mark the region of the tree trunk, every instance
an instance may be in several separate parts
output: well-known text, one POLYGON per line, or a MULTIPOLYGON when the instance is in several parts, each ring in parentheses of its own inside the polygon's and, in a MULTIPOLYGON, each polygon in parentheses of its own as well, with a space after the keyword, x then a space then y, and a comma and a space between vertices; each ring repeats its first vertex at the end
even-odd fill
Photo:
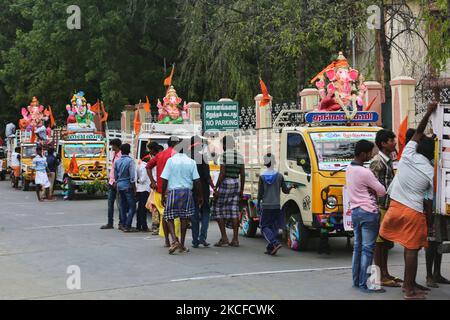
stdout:
POLYGON ((383 64, 382 83, 384 88, 385 94, 385 103, 382 110, 383 125, 387 127, 392 127, 392 93, 390 85, 391 77, 391 48, 387 38, 386 31, 386 17, 385 19, 386 8, 383 1, 381 1, 380 11, 381 15, 380 43, 381 52, 383 64))

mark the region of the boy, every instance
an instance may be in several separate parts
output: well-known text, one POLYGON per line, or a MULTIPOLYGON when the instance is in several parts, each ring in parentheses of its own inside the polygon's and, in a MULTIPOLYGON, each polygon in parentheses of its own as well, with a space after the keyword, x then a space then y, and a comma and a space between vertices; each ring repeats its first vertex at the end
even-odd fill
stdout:
POLYGON ((41 197, 41 193, 45 188, 46 199, 49 200, 49 194, 50 182, 47 175, 48 171, 47 161, 45 157, 43 156, 42 151, 42 147, 38 146, 36 150, 37 155, 33 159, 33 164, 35 172, 35 180, 37 197, 39 201, 44 201, 41 197))
POLYGON ((287 187, 284 177, 274 169, 275 163, 275 158, 270 152, 264 156, 264 162, 267 170, 262 173, 259 179, 258 195, 257 199, 258 203, 258 208, 262 209, 260 225, 261 231, 268 243, 265 253, 274 256, 282 246, 277 239, 279 224, 278 222, 281 214, 280 205, 280 189, 287 195, 294 186, 287 187))
POLYGON ((18 189, 18 185, 20 174, 20 166, 21 168, 20 159, 20 147, 16 147, 14 151, 11 155, 11 165, 13 172, 13 184, 14 188, 18 189))

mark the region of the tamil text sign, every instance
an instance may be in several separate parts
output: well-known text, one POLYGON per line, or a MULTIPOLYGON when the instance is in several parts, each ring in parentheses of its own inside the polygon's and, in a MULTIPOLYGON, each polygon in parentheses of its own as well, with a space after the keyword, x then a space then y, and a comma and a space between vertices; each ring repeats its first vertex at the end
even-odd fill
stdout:
POLYGON ((203 126, 205 132, 210 131, 219 131, 234 130, 239 129, 239 102, 204 102, 203 107, 203 126))

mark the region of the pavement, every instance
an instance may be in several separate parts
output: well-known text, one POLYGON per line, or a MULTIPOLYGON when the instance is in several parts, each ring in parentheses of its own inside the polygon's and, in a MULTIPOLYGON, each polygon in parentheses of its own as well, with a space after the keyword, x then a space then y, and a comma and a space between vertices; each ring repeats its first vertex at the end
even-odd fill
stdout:
MULTIPOLYGON (((87 299, 91 300, 102 299, 214 300, 231 299, 241 300, 284 299, 298 299, 389 300, 402 299, 401 288, 388 288, 385 294, 365 294, 351 287, 351 250, 346 247, 346 239, 337 238, 329 240, 333 250, 330 255, 319 255, 315 251, 297 252, 283 248, 276 257, 265 255, 265 240, 259 236, 252 239, 240 237, 240 248, 190 248, 190 253, 169 255, 161 237, 143 233, 123 233, 117 230, 99 230, 100 226, 106 222, 107 203, 105 199, 79 199, 72 201, 38 202, 35 193, 12 190, 9 181, 0 182, 0 277, 0 299, 87 299)), ((389 252, 390 273, 403 278, 403 248, 396 246, 389 252)), ((450 286, 442 286, 428 294, 429 299, 450 300, 450 286)), ((419 257, 418 283, 425 284, 425 256, 422 250, 419 257)), ((212 221, 208 241, 213 243, 219 239, 218 226, 212 221)), ((443 275, 450 278, 450 256, 444 255, 442 266, 443 275)), ((191 244, 189 229, 186 244, 191 244)))

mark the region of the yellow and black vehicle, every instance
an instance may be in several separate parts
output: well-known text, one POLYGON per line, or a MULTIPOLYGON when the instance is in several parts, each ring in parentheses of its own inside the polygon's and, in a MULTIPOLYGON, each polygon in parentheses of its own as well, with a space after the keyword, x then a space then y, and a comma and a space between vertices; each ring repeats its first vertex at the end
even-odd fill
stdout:
POLYGON ((33 159, 36 155, 36 151, 37 145, 34 143, 24 142, 20 144, 21 153, 20 151, 21 161, 21 168, 22 190, 25 191, 29 191, 31 185, 34 184, 35 178, 35 173, 33 165, 33 159))

